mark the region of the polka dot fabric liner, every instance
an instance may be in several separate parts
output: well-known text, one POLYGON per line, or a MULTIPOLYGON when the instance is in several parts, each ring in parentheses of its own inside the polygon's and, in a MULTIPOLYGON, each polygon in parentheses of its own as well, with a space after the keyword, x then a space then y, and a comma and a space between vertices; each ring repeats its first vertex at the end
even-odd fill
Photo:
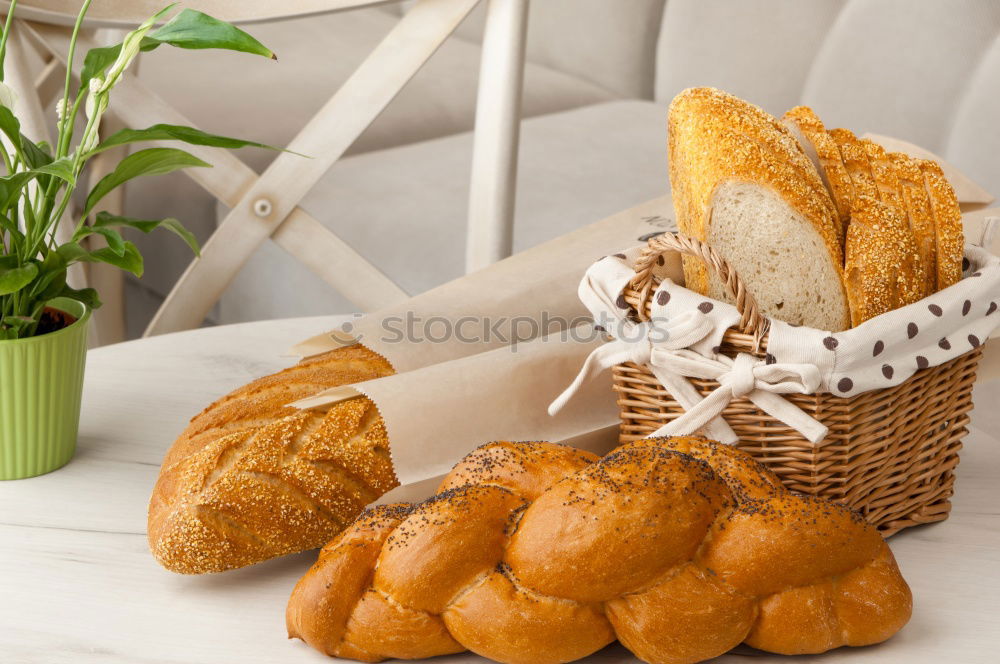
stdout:
MULTIPOLYGON (((920 369, 941 365, 981 345, 1000 325, 1000 258, 977 246, 966 245, 963 276, 959 282, 916 303, 873 318, 856 327, 840 332, 832 332, 789 324, 772 318, 765 363, 809 364, 818 368, 821 374, 820 391, 846 397, 901 384, 920 369)), ((668 328, 672 319, 693 312, 713 322, 711 332, 688 348, 708 358, 717 358, 724 331, 739 321, 740 315, 734 306, 699 295, 669 280, 663 280, 652 299, 651 314, 654 329, 658 324, 668 328)), ((588 269, 579 290, 581 298, 597 321, 619 321, 628 307, 622 292, 635 274, 633 265, 644 247, 636 247, 599 260, 588 269)), ((606 326, 614 334, 613 324, 606 326)))

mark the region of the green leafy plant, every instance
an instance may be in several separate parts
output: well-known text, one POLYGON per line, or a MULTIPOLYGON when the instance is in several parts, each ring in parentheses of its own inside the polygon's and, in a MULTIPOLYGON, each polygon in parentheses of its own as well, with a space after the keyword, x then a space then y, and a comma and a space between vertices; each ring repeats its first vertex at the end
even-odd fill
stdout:
POLYGON ((3 64, 17 1, 11 1, 0 41, 0 155, 5 174, 0 177, 0 340, 35 336, 48 302, 57 297, 69 297, 94 308, 101 306, 98 295, 92 288, 74 289, 67 285, 67 269, 75 263, 98 262, 110 264, 141 277, 144 261, 135 244, 122 237, 121 230, 128 227, 147 234, 159 228, 177 234, 196 254, 200 251, 195 237, 176 219, 143 220, 94 210, 108 193, 136 177, 163 174, 191 167, 210 167, 208 163, 183 150, 169 147, 146 147, 124 157, 112 171, 91 186, 77 215, 70 238, 60 243, 55 234, 60 224, 69 224, 74 193, 84 179, 88 160, 108 149, 144 141, 171 141, 230 149, 248 146, 275 149, 252 141, 209 134, 191 127, 160 124, 143 129, 124 129, 100 141, 100 122, 109 105, 112 90, 121 80, 124 72, 141 52, 153 50, 164 44, 185 49, 225 49, 275 58, 273 53, 250 35, 228 23, 187 8, 166 19, 177 5, 168 6, 128 33, 120 44, 88 50, 77 78, 73 66, 78 35, 91 0, 83 1, 70 40, 63 97, 57 104, 58 137, 54 145, 34 142, 23 134, 16 112, 16 92, 3 82, 3 64), (84 127, 76 137, 77 121, 84 127))

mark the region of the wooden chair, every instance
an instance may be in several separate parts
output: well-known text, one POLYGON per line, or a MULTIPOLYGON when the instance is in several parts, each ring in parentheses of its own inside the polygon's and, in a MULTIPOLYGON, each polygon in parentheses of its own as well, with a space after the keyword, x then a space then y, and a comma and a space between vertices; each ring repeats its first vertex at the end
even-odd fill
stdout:
MULTIPOLYGON (((231 210, 171 291, 147 329, 145 336, 197 327, 259 244, 271 239, 365 311, 406 298, 406 292, 298 205, 301 200, 477 5, 479 0, 418 0, 377 47, 287 146, 292 151, 312 155, 311 160, 282 152, 260 176, 229 152, 196 146, 185 148, 214 165, 212 169, 190 169, 185 173, 231 210)), ((528 0, 488 0, 476 114, 466 260, 468 270, 478 269, 510 254, 528 0)), ((72 0, 21 0, 16 11, 18 39, 9 46, 9 81, 18 88, 31 120, 23 125, 32 139, 44 139, 47 125, 42 110, 60 92, 71 28, 80 3, 72 0), (31 77, 23 63, 33 47, 46 63, 39 76, 31 77)), ((197 0, 184 4, 235 23, 252 23, 348 10, 387 3, 383 0, 197 0)), ((137 128, 159 123, 193 124, 131 75, 118 84, 109 114, 122 125, 137 128)), ((160 8, 164 0, 107 0, 93 4, 76 49, 80 58, 91 46, 104 45, 101 30, 112 30, 117 37, 160 8)), ((97 329, 101 344, 121 338, 121 300, 109 303, 110 321, 97 329)), ((90 273, 106 297, 121 292, 120 274, 90 273)), ((2 1, 0 15, 10 4, 2 1)))

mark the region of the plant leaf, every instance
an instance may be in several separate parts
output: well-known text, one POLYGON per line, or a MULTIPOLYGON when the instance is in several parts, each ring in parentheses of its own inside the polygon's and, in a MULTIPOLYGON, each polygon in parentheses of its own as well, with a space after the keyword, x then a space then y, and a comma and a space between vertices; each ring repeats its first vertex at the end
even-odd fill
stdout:
POLYGON ((89 253, 89 262, 103 262, 117 267, 130 272, 137 277, 141 277, 144 270, 143 259, 135 244, 125 240, 124 245, 123 254, 119 255, 110 248, 104 248, 93 251, 89 253))
POLYGON ((144 220, 115 215, 103 211, 98 213, 92 228, 130 227, 147 234, 158 228, 162 228, 179 236, 192 250, 196 256, 200 256, 200 246, 194 235, 178 220, 174 218, 167 218, 159 220, 144 220))
MULTIPOLYGON (((75 177, 72 171, 72 162, 67 156, 61 159, 36 169, 18 171, 11 175, 0 176, 0 211, 6 210, 16 204, 18 199, 21 195, 21 190, 31 181, 39 177, 54 176, 67 181, 71 184, 75 184, 75 177)), ((41 184, 47 184, 48 180, 44 179, 41 184)))
POLYGON ((15 339, 20 338, 23 331, 36 322, 33 318, 27 316, 9 315, 2 318, 2 327, 0 330, 3 339, 15 339))
POLYGON ((102 303, 96 290, 92 288, 74 289, 68 285, 64 285, 60 292, 55 296, 69 298, 81 302, 92 309, 97 309, 101 307, 102 303))
MULTIPOLYGON (((108 67, 116 61, 124 44, 119 43, 111 46, 91 48, 86 54, 80 75, 81 83, 81 90, 87 89, 90 80, 95 77, 104 75, 108 67)), ((160 46, 161 42, 151 39, 147 35, 140 43, 140 51, 150 51, 160 46)))
POLYGON ((0 295, 6 295, 17 292, 26 286, 35 278, 38 273, 38 265, 35 263, 29 263, 24 265, 7 269, 0 272, 0 295))
POLYGON ((0 131, 9 138, 12 143, 19 144, 21 135, 20 130, 20 122, 10 109, 5 106, 0 106, 0 131))
MULTIPOLYGON (((5 230, 16 242, 20 242, 24 239, 24 235, 18 227, 16 223, 4 214, 0 213, 0 235, 5 230)), ((0 267, 4 267, 4 262, 6 259, 17 260, 15 256, 0 256, 0 267)), ((11 265, 7 265, 9 268, 11 265)))
POLYGON ((6 210, 15 204, 22 190, 27 183, 39 176, 38 171, 19 171, 14 174, 0 177, 0 211, 6 210))
POLYGON ((88 195, 83 213, 86 216, 102 198, 115 188, 131 179, 139 176, 164 174, 189 167, 211 167, 207 163, 185 151, 173 148, 148 148, 134 153, 124 158, 113 171, 100 180, 88 195))
POLYGON ((43 142, 36 144, 21 133, 20 138, 22 152, 30 168, 36 169, 47 164, 51 163, 53 159, 50 153, 50 147, 47 143, 43 142))
POLYGON ((76 236, 78 239, 93 234, 98 234, 104 237, 107 242, 109 249, 119 256, 124 256, 125 252, 125 242, 121 235, 117 231, 112 228, 108 227, 84 226, 76 236))
POLYGON ((31 297, 46 301, 58 295, 66 284, 66 272, 67 264, 64 258, 56 251, 48 251, 40 267, 40 275, 35 281, 31 293, 31 297))
POLYGON ((140 141, 155 140, 179 140, 189 144, 234 149, 248 146, 274 150, 282 149, 262 143, 241 139, 210 134, 195 128, 177 125, 159 124, 143 129, 123 129, 114 134, 98 145, 89 155, 95 154, 114 147, 140 141))
POLYGON ((187 49, 205 49, 216 48, 256 54, 273 59, 277 59, 274 53, 249 34, 229 23, 195 10, 185 8, 163 26, 148 35, 151 39, 177 47, 187 49))
POLYGON ((67 156, 32 169, 35 173, 55 176, 65 181, 71 185, 76 184, 76 177, 73 171, 73 160, 67 156))
MULTIPOLYGON (((140 43, 140 50, 148 52, 163 44, 188 49, 204 49, 215 48, 246 52, 276 59, 274 54, 249 34, 230 24, 194 10, 184 9, 172 19, 155 31, 143 37, 140 43)), ((80 76, 82 89, 86 89, 91 79, 98 76, 103 76, 107 70, 118 58, 122 48, 122 43, 106 47, 93 48, 86 54, 80 76)))
MULTIPOLYGON (((172 3, 148 18, 134 30, 126 34, 122 42, 111 46, 91 49, 86 55, 84 61, 84 66, 81 71, 81 91, 88 89, 90 80, 99 76, 104 77, 108 68, 117 62, 126 43, 134 46, 136 38, 139 38, 138 51, 147 51, 152 50, 159 46, 160 42, 149 39, 146 35, 152 28, 156 21, 175 7, 177 3, 172 3)), ((129 63, 118 63, 123 65, 118 75, 129 63)), ((129 58, 129 62, 136 56, 137 52, 129 58)))
POLYGON ((67 264, 79 261, 84 262, 88 262, 89 252, 76 241, 71 241, 58 246, 56 251, 67 264))

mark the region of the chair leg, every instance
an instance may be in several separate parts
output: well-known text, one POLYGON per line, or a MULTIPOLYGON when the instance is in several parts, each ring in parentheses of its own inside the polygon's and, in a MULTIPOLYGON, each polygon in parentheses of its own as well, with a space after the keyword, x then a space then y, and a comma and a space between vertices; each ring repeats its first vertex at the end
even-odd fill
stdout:
POLYGON ((489 0, 482 52, 476 113, 466 252, 466 271, 471 272, 509 256, 512 251, 512 243, 520 117, 528 0, 489 0))

